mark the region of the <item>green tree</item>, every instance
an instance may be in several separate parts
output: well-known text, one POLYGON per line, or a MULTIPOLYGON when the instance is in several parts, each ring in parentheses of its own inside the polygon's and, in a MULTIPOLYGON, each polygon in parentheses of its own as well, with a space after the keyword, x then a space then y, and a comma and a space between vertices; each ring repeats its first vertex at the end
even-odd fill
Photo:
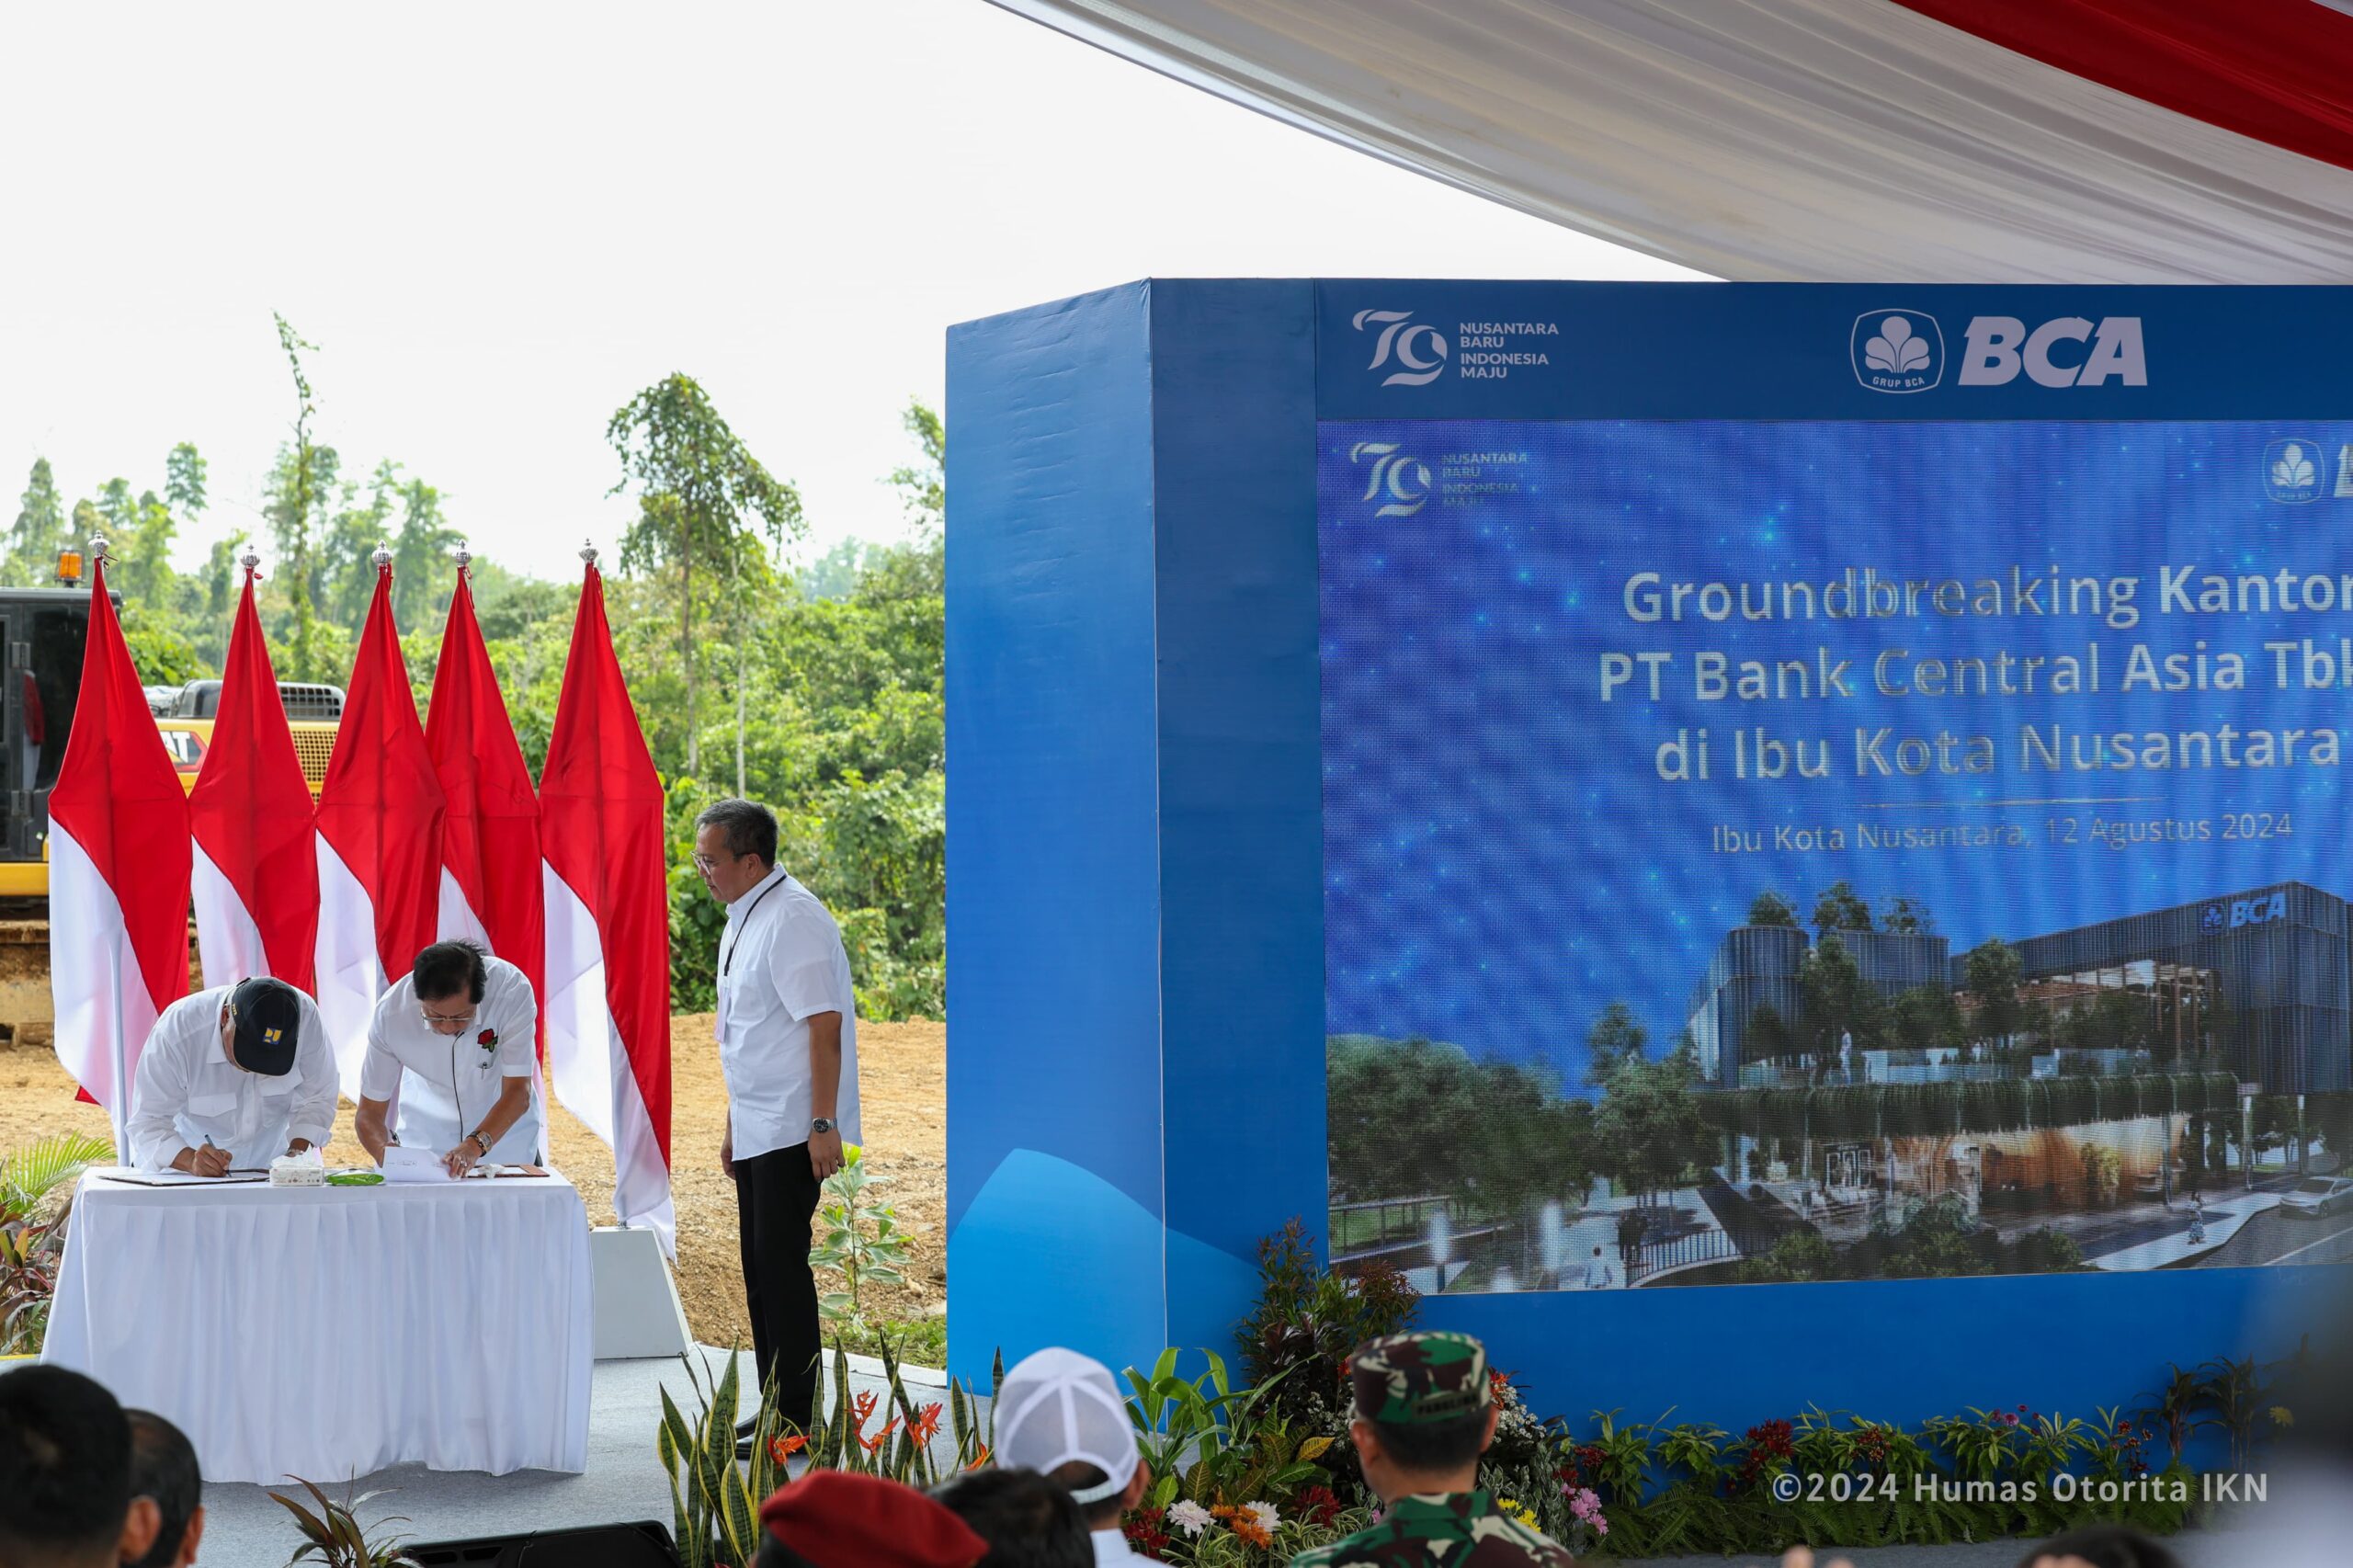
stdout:
POLYGON ((1963 982, 1972 1005, 1970 1028, 1978 1039, 2018 1034, 2025 1017, 2020 996, 2023 966, 2015 949, 1996 937, 1970 950, 1963 959, 1963 982))
POLYGON ((319 468, 324 517, 312 558, 309 591, 322 616, 339 627, 355 630, 363 625, 376 585, 375 552, 390 542, 399 482, 399 465, 387 460, 379 462, 364 483, 345 481, 340 452, 321 448, 319 468))
POLYGON ((1874 928, 1870 906, 1845 880, 1840 880, 1823 892, 1817 901, 1813 919, 1818 935, 1838 930, 1867 932, 1874 928))
POLYGON ((74 504, 69 535, 77 546, 85 547, 92 538, 106 536, 108 527, 108 521, 96 506, 87 499, 81 499, 74 504))
POLYGON ((1623 1062, 1643 1057, 1649 1033, 1624 1001, 1609 1002, 1589 1028, 1586 1040, 1588 1056, 1586 1073, 1588 1082, 1597 1085, 1608 1084, 1623 1062))
POLYGON ((169 560, 176 540, 178 522, 168 506, 149 490, 130 505, 122 517, 110 518, 110 545, 118 562, 110 582, 123 592, 126 603, 139 603, 159 619, 176 620, 174 599, 177 575, 169 560))
MULTIPOLYGON (((2307 1095, 2306 1102, 2306 1122, 2330 1154, 2336 1156, 2338 1172, 2347 1169, 2348 1160, 2353 1160, 2353 1093, 2336 1092, 2307 1095)), ((2219 1172, 2218 1161, 2213 1167, 2219 1172)))
POLYGON ((796 573, 796 582, 803 599, 840 600, 848 597, 857 588, 873 550, 867 541, 854 537, 839 540, 826 553, 796 573))
POLYGON ((200 517, 207 506, 207 463, 193 444, 182 441, 173 448, 166 460, 165 498, 173 512, 186 521, 193 522, 200 517))
POLYGON ((919 446, 919 460, 893 470, 888 482, 900 491, 915 539, 920 544, 937 540, 944 529, 945 492, 944 485, 945 437, 941 416, 919 400, 911 400, 902 415, 902 426, 919 446))
POLYGON ((1923 904, 1908 895, 1900 894, 1891 899, 1881 915, 1881 929, 1886 932, 1916 935, 1932 935, 1935 930, 1934 918, 1923 904))
POLYGON ((309 435, 316 406, 301 357, 304 352, 317 352, 283 316, 273 312, 280 349, 286 355, 297 394, 297 412, 291 447, 281 447, 264 508, 279 556, 279 591, 290 603, 293 624, 289 657, 278 664, 279 677, 305 681, 340 681, 344 671, 327 665, 320 639, 313 591, 313 543, 322 506, 320 455, 309 435))
MULTIPOLYGON (((400 508, 400 522, 392 545, 394 557, 394 601, 396 616, 403 626, 423 629, 444 613, 455 588, 456 567, 452 551, 460 541, 460 531, 449 526, 444 515, 439 490, 419 479, 401 480, 392 493, 400 508)), ((399 464, 387 464, 396 477, 399 464)))
POLYGON ((137 503, 131 495, 129 482, 119 476, 106 482, 94 506, 115 535, 120 535, 134 526, 137 503))
POLYGON ((1801 1033, 1804 1045, 1814 1054, 1817 1076, 1838 1062, 1843 1042, 1850 1039, 1854 1051, 1879 1048, 1885 1028, 1886 1006, 1879 992, 1862 977, 1858 963, 1835 931, 1826 932, 1801 962, 1799 980, 1802 1006, 1801 1033))
POLYGON ((1713 1155, 1714 1139, 1693 1088, 1692 1065, 1679 1051, 1656 1062, 1636 1056, 1623 1059, 1609 1077, 1606 1092, 1593 1116, 1594 1165, 1642 1199, 1674 1185, 1687 1169, 1705 1164, 1713 1155))
POLYGON ((1757 894, 1750 906, 1745 923, 1750 926, 1797 927, 1799 924, 1794 904, 1777 891, 1768 889, 1757 894))
POLYGON ((674 373, 615 411, 606 435, 622 462, 623 476, 611 494, 637 487, 640 509, 622 543, 623 570, 674 568, 678 572, 678 653, 684 685, 687 772, 700 774, 694 629, 697 571, 739 584, 749 562, 765 568, 769 557, 758 548, 760 534, 775 548, 803 529, 801 500, 791 483, 774 478, 721 416, 702 388, 689 377, 674 373))
POLYGON ((1570 1199, 1588 1187, 1592 1176, 1589 1108, 1562 1099, 1551 1076, 1540 1070, 1505 1062, 1475 1066, 1473 1092, 1478 1101, 1480 1135, 1466 1162, 1471 1193, 1478 1206, 1495 1220, 1524 1222, 1543 1201, 1570 1199))
MULTIPOLYGON (((239 562, 251 536, 240 528, 214 541, 209 551, 203 577, 204 608, 208 619, 225 626, 243 587, 242 568, 239 562)), ((222 632, 221 640, 225 650, 226 632, 222 632)))
POLYGON ((56 557, 70 540, 63 505, 50 461, 44 457, 34 460, 9 537, 6 567, 9 583, 18 585, 37 585, 55 581, 56 557))
POLYGON ((1428 1136, 1429 1127, 1480 1125, 1476 1078, 1466 1052, 1458 1047, 1418 1039, 1399 1041, 1341 1034, 1327 1040, 1328 1181, 1333 1198, 1349 1201, 1463 1193, 1469 1187, 1468 1165, 1477 1140, 1428 1136))
POLYGON ((1963 1023, 1959 1004, 1949 986, 1928 983, 1908 989, 1895 998, 1891 1009, 1891 1045, 1899 1049, 1918 1050, 1958 1048, 1963 1037, 1963 1023))
POLYGON ((1744 1061, 1766 1062, 1784 1060, 1800 1053, 1802 1047, 1788 1019, 1768 1003, 1760 1002, 1753 1008, 1742 1038, 1740 1053, 1744 1061))

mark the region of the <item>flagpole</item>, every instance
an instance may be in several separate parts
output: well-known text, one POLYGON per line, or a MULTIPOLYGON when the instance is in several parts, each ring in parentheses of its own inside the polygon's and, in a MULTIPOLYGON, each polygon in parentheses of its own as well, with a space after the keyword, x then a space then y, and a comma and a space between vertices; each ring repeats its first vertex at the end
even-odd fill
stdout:
POLYGON ((123 933, 118 925, 108 940, 109 1040, 112 1087, 108 1107, 114 1130, 118 1165, 124 1166, 133 1165, 127 1139, 126 1107, 131 1093, 127 1067, 127 1044, 124 1026, 123 933))
MULTIPOLYGON (((127 1045, 124 1018, 123 946, 128 935, 120 915, 110 926, 107 943, 108 973, 108 1021, 111 1089, 108 1106, 115 1137, 118 1165, 127 1166, 132 1164, 127 1133, 127 1103, 132 1087, 128 1081, 127 1045)), ((104 563, 110 559, 109 542, 104 535, 94 535, 87 543, 93 569, 93 593, 97 593, 104 563)))

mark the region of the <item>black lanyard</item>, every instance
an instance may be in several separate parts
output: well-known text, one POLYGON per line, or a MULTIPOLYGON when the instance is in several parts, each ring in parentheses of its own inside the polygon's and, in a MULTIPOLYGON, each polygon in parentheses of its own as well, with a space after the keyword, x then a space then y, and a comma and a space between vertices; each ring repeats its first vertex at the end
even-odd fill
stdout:
POLYGON ((722 978, 731 973, 733 953, 740 945, 751 917, 765 898, 780 887, 785 879, 779 878, 763 890, 745 911, 742 922, 737 928, 734 940, 731 942, 722 957, 722 978))

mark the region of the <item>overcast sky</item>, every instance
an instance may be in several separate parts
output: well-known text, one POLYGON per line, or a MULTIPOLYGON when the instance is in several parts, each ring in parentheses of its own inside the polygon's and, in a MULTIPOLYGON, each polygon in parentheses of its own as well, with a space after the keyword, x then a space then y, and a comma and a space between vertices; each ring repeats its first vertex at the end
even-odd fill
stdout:
POLYGON ((569 576, 584 534, 608 545, 627 519, 603 426, 635 391, 675 369, 699 378, 758 457, 801 488, 817 551, 843 536, 892 537, 899 515, 881 477, 909 451, 896 419, 909 395, 939 400, 949 324, 1146 275, 1671 278, 1679 270, 1490 204, 1188 89, 976 0, 790 0, 783 5, 283 6, 231 1, 215 6, 51 6, 12 10, 0 127, 10 175, 0 266, 0 523, 14 516, 26 469, 46 455, 70 503, 117 474, 160 491, 167 449, 189 439, 210 460, 213 511, 182 563, 228 527, 256 528, 261 480, 295 410, 269 314, 279 310, 315 345, 316 437, 342 449, 348 470, 389 456, 444 491, 449 516, 483 554, 540 575, 569 576))

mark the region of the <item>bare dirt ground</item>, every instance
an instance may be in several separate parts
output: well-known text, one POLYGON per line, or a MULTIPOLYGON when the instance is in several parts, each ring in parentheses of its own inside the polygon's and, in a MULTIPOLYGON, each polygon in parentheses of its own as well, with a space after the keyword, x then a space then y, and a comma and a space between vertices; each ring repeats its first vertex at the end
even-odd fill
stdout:
MULTIPOLYGON (((869 1320, 915 1318, 945 1311, 944 1024, 861 1021, 857 1028, 865 1161, 873 1176, 886 1178, 874 1196, 893 1205, 911 1239, 906 1286, 882 1290, 867 1309, 869 1320)), ((710 1014, 674 1017, 672 1164, 678 1227, 677 1282, 692 1331, 705 1343, 749 1342, 738 1258, 733 1190, 717 1165, 726 1104, 710 1014)), ((0 1151, 66 1130, 110 1138, 109 1120, 100 1108, 75 1101, 74 1086, 49 1049, 26 1046, 0 1047, 0 1151)), ((559 1105, 551 1107, 551 1158, 581 1189, 591 1224, 609 1224, 612 1163, 603 1144, 559 1105)), ((346 1101, 327 1155, 331 1164, 364 1164, 346 1101)))

